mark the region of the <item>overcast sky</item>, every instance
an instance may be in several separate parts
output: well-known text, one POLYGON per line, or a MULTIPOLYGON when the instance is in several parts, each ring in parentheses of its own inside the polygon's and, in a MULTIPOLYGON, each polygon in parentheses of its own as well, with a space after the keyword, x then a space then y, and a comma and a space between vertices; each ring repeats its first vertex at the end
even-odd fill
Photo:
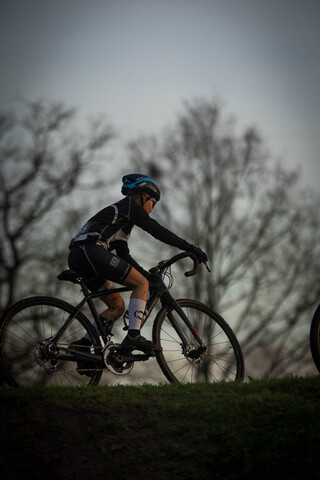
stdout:
POLYGON ((236 115, 239 126, 256 125, 262 133, 270 150, 276 155, 284 156, 287 166, 301 166, 306 182, 317 188, 320 177, 320 0, 52 0, 0 0, 0 105, 6 108, 17 92, 32 100, 41 97, 52 100, 60 100, 78 108, 83 115, 103 113, 126 135, 133 136, 140 133, 160 133, 165 125, 173 123, 182 106, 182 101, 199 96, 212 97, 219 96, 225 103, 227 112, 236 115))

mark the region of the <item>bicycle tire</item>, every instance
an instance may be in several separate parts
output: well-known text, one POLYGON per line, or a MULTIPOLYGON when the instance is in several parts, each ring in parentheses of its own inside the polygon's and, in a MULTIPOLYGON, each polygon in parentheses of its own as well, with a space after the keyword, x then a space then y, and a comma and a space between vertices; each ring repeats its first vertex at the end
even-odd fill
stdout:
POLYGON ((316 367, 319 372, 320 372, 320 306, 319 304, 313 316, 310 329, 310 346, 313 360, 316 367))
POLYGON ((217 313, 213 311, 207 306, 195 300, 187 299, 178 299, 178 303, 184 310, 193 326, 198 330, 200 336, 207 348, 206 352, 193 358, 189 357, 199 346, 193 335, 177 313, 173 316, 188 340, 188 345, 183 347, 181 339, 173 327, 168 315, 173 314, 174 310, 172 306, 166 305, 160 310, 153 324, 153 342, 160 345, 163 350, 157 354, 157 361, 163 373, 170 382, 181 383, 188 383, 230 381, 243 381, 245 369, 243 357, 239 342, 227 322, 217 313))
POLYGON ((53 335, 64 323, 70 314, 76 314, 74 319, 59 341, 57 347, 67 346, 73 341, 78 340, 87 332, 91 339, 93 347, 96 352, 101 350, 100 340, 93 326, 86 316, 80 312, 76 313, 74 307, 66 302, 56 298, 43 296, 25 298, 15 304, 5 312, 2 318, 0 328, 0 359, 2 375, 7 384, 11 386, 35 386, 39 385, 54 386, 65 386, 94 385, 99 383, 102 374, 101 370, 93 369, 89 376, 78 368, 76 361, 60 360, 54 360, 47 351, 45 356, 41 351, 40 345, 44 345, 45 340, 53 335))

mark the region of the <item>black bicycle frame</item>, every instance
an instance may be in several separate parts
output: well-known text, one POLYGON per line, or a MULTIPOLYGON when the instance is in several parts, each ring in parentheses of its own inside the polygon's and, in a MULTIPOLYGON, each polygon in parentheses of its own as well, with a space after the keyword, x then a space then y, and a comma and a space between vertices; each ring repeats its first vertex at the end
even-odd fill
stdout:
POLYGON ((105 333, 104 328, 101 321, 93 301, 94 298, 98 298, 107 294, 130 291, 130 288, 126 287, 121 287, 114 289, 108 289, 94 293, 90 293, 87 287, 81 282, 82 291, 84 295, 84 297, 80 303, 75 306, 75 311, 71 314, 69 316, 64 324, 58 331, 54 336, 49 339, 52 342, 57 343, 77 315, 81 310, 84 304, 87 303, 95 321, 97 325, 99 332, 105 342, 107 338, 105 333))
MULTIPOLYGON (((150 282, 150 295, 147 301, 146 306, 145 314, 142 321, 142 326, 145 324, 158 300, 160 299, 162 306, 168 305, 178 314, 189 329, 198 343, 200 349, 204 351, 206 348, 197 330, 193 326, 184 312, 176 300, 172 297, 162 279, 158 278, 155 282, 150 282)), ((58 331, 54 336, 48 340, 56 344, 81 310, 84 304, 87 303, 98 328, 99 332, 105 343, 107 340, 107 336, 93 301, 93 299, 114 293, 123 293, 132 290, 127 287, 123 287, 101 290, 94 293, 90 293, 83 280, 79 282, 85 298, 75 307, 74 313, 70 314, 63 326, 58 331)), ((181 339, 184 346, 189 343, 178 323, 175 319, 171 311, 168 315, 169 320, 181 339)), ((186 257, 189 253, 183 253, 177 255, 165 263, 169 266, 179 259, 186 257)), ((77 352, 76 356, 85 357, 92 360, 98 356, 92 354, 77 352)), ((196 269, 184 275, 190 276, 196 269)))

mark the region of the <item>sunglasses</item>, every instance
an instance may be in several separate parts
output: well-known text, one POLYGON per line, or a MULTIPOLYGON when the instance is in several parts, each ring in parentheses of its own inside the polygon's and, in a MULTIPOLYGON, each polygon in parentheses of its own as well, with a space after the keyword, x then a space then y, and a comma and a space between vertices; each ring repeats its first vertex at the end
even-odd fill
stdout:
POLYGON ((150 197, 148 197, 147 201, 151 201, 153 205, 153 209, 154 207, 155 206, 157 202, 154 198, 150 197))

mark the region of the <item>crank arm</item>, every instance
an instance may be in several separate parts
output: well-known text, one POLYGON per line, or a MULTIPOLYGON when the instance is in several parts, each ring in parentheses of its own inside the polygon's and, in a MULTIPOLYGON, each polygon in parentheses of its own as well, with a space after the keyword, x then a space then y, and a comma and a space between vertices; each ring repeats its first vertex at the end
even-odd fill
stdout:
POLYGON ((155 354, 138 354, 134 355, 129 353, 125 353, 121 354, 117 354, 115 357, 116 361, 120 363, 129 362, 142 361, 146 361, 151 357, 155 356, 155 354))

